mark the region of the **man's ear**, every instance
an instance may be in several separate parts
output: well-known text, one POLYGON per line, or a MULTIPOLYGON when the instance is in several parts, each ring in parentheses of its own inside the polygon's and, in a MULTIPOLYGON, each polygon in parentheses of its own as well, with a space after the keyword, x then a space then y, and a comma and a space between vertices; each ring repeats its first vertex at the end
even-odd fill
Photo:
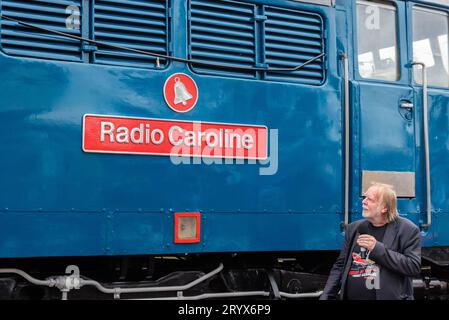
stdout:
POLYGON ((389 210, 385 207, 381 209, 381 213, 384 214, 386 214, 388 211, 389 210))

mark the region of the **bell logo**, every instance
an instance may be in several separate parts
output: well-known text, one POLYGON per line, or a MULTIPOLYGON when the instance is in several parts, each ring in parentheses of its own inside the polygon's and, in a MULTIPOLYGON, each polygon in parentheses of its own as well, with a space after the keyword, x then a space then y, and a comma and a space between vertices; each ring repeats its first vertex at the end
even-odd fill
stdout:
POLYGON ((164 85, 164 97, 166 102, 171 109, 177 112, 184 113, 190 111, 195 106, 198 99, 198 90, 195 81, 189 76, 183 73, 177 73, 170 76, 166 81, 164 85))

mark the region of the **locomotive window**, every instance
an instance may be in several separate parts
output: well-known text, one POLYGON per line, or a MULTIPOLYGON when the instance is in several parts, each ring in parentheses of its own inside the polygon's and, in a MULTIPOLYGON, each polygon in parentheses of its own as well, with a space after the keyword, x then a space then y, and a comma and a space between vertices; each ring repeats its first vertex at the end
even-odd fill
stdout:
MULTIPOLYGON (((449 76, 448 41, 448 16, 446 13, 422 8, 415 8, 413 12, 413 60, 424 63, 427 66, 428 80, 429 85, 449 87, 449 76)), ((421 84, 421 72, 415 68, 414 76, 415 82, 421 84)))
POLYGON ((357 33, 358 55, 358 67, 360 76, 364 78, 368 78, 395 81, 399 79, 398 56, 396 17, 396 7, 385 2, 379 2, 357 1, 357 33))

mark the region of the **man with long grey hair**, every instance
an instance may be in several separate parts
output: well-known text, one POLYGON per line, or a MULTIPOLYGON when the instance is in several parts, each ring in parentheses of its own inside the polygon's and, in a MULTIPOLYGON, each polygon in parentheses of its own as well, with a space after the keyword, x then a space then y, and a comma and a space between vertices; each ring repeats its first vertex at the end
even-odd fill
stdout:
POLYGON ((323 293, 320 300, 335 299, 364 300, 413 300, 413 287, 412 282, 413 276, 419 275, 421 270, 421 241, 419 228, 407 219, 400 217, 397 210, 397 199, 395 191, 390 185, 375 182, 365 193, 363 203, 363 219, 349 224, 346 230, 344 242, 341 252, 331 271, 323 293))

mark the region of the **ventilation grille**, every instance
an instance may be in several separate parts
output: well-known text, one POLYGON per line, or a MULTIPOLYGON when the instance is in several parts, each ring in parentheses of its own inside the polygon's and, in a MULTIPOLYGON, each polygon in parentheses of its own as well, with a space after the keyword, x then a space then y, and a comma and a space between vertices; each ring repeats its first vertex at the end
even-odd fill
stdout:
MULTIPOLYGON (((300 11, 289 10, 266 6, 265 13, 267 17, 264 30, 265 38, 265 62, 272 68, 285 68, 298 66, 323 52, 323 24, 320 16, 316 14, 311 14, 300 11)), ((264 78, 268 80, 274 80, 297 81, 317 85, 321 84, 324 78, 323 60, 321 59, 307 65, 299 70, 294 72, 286 72, 280 73, 268 72, 264 78)))
MULTIPOLYGON (((190 0, 190 58, 196 60, 219 64, 235 65, 245 67, 291 68, 300 65, 324 52, 323 23, 320 15, 308 12, 287 9, 270 6, 256 5, 224 0, 218 1, 190 0)), ((319 59, 295 72, 271 72, 247 70, 239 70, 218 66, 205 66, 198 64, 192 64, 192 68, 195 72, 209 74, 234 76, 246 78, 305 83, 315 85, 321 84, 325 78, 324 65, 323 59, 319 59)))
MULTIPOLYGON (((70 39, 20 25, 14 22, 2 18, 1 25, 1 45, 4 52, 11 55, 16 56, 40 58, 67 61, 81 61, 82 57, 80 41, 70 39)), ((75 25, 78 29, 66 27, 67 19, 71 14, 65 12, 68 6, 76 6, 81 9, 81 1, 33 0, 4 0, 0 1, 2 14, 28 23, 58 31, 60 31, 81 37, 80 25, 75 25)))
MULTIPOLYGON (((239 3, 230 1, 212 1, 192 0, 190 11, 190 58, 207 62, 226 64, 247 67, 254 67, 256 63, 255 26, 254 16, 255 12, 255 5, 239 3)), ((209 67, 192 64, 194 70, 200 73, 216 74, 216 73, 243 77, 248 78, 254 78, 256 75, 254 71, 244 71, 215 67, 209 67)))
MULTIPOLYGON (((114 45, 128 47, 134 49, 168 55, 167 4, 166 0, 156 0, 151 1, 143 0, 118 1, 110 0, 95 1, 94 18, 94 28, 95 40, 109 43, 114 45)), ((148 67, 152 68, 157 67, 157 62, 155 57, 104 47, 99 47, 99 50, 95 52, 94 63, 114 65, 142 67, 148 67)), ((165 66, 168 62, 164 59, 159 59, 160 67, 165 66)))

